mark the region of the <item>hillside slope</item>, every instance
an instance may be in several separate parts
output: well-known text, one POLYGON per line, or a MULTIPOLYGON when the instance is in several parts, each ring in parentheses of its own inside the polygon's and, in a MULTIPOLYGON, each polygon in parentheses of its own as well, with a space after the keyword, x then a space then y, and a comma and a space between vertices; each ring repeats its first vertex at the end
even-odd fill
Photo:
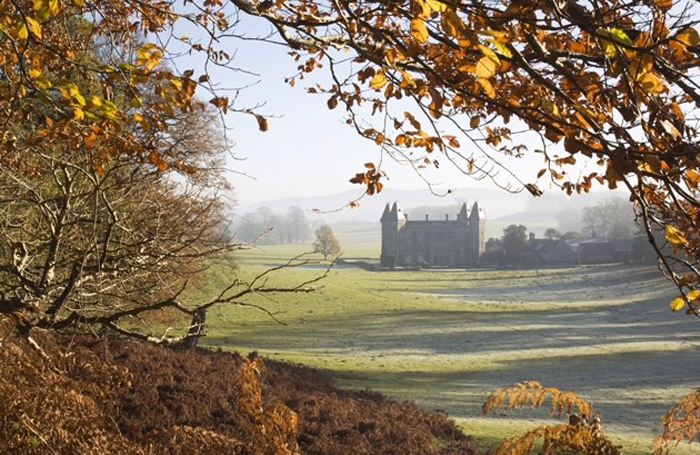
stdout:
POLYGON ((52 361, 53 368, 22 340, 7 338, 0 347, 0 448, 2 454, 289 454, 331 455, 356 454, 439 455, 476 454, 470 439, 442 414, 429 413, 408 402, 398 403, 369 392, 349 392, 336 389, 322 372, 299 366, 272 361, 261 362, 253 356, 245 359, 235 354, 203 350, 181 351, 126 340, 58 339, 41 333, 38 340, 52 361), (256 379, 261 369, 259 388, 256 379))

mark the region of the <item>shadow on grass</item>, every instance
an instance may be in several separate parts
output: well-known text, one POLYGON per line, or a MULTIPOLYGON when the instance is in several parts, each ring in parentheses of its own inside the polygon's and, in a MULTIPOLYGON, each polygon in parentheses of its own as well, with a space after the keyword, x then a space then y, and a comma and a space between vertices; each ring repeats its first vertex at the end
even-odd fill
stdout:
POLYGON ((480 406, 492 390, 524 380, 536 380, 548 386, 572 390, 593 401, 608 421, 646 431, 656 430, 661 417, 680 396, 691 391, 687 384, 700 384, 700 364, 697 360, 697 321, 658 308, 658 301, 651 299, 643 302, 591 311, 561 309, 535 312, 526 309, 497 314, 453 311, 394 311, 348 318, 309 318, 306 323, 282 327, 271 324, 249 328, 239 334, 207 338, 207 344, 218 347, 251 346, 265 354, 277 353, 280 359, 291 353, 324 367, 313 359, 326 359, 336 367, 332 373, 342 386, 374 389, 402 399, 413 399, 431 409, 441 409, 454 416, 473 417, 480 414, 480 406))
MULTIPOLYGON (((371 388, 401 399, 413 399, 429 409, 442 409, 455 417, 478 418, 482 404, 492 390, 526 380, 536 380, 546 385, 574 391, 592 401, 608 423, 614 423, 629 432, 658 433, 660 418, 680 397, 700 385, 700 363, 696 352, 700 344, 698 320, 669 311, 667 286, 653 269, 612 266, 585 269, 579 274, 566 272, 565 282, 557 282, 557 273, 523 274, 513 282, 491 287, 474 290, 445 288, 460 285, 451 274, 367 274, 371 285, 386 293, 367 294, 367 306, 361 313, 328 315, 298 312, 303 315, 283 327, 267 321, 253 325, 213 325, 206 343, 214 347, 248 349, 329 369, 341 386, 371 388), (392 294, 390 289, 404 283, 408 289, 435 288, 454 297, 472 292, 476 302, 499 297, 505 302, 485 302, 486 312, 474 304, 433 305, 437 300, 426 300, 422 307, 402 308, 403 299, 413 298, 408 294, 392 294), (552 298, 560 305, 533 305, 512 303, 517 297, 535 302, 552 298), (576 304, 598 297, 602 305, 584 309, 576 304), (561 303, 571 298, 572 308, 561 303)), ((518 415, 545 418, 547 412, 532 413, 524 411, 518 415)), ((480 279, 496 280, 496 274, 485 273, 480 279)))

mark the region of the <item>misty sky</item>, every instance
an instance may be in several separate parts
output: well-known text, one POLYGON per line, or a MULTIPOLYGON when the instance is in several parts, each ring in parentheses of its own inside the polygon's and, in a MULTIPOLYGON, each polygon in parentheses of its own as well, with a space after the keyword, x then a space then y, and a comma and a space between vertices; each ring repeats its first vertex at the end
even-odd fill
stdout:
MULTIPOLYGON (((232 168, 253 178, 231 174, 237 201, 240 206, 287 197, 301 197, 336 193, 355 188, 361 194, 361 188, 348 182, 355 172, 362 172, 365 161, 379 162, 380 149, 374 143, 360 137, 345 123, 341 106, 332 111, 326 107, 327 95, 307 94, 305 88, 316 82, 324 83, 325 69, 318 70, 293 88, 284 82, 285 78, 296 73, 296 66, 285 47, 267 43, 246 41, 239 45, 235 61, 237 66, 260 75, 251 76, 240 73, 214 71, 214 77, 227 87, 254 84, 243 90, 237 103, 239 107, 266 103, 258 112, 277 117, 270 119, 270 130, 266 133, 259 132, 255 119, 250 116, 231 114, 227 115, 227 125, 234 127, 229 138, 235 142, 234 153, 245 160, 230 163, 232 168)), ((456 171, 443 159, 441 169, 429 171, 425 175, 438 191, 461 187, 475 187, 496 188, 491 182, 474 180, 456 171)), ((393 188, 404 189, 428 188, 426 183, 408 166, 385 160, 382 167, 391 179, 386 184, 393 188)), ((542 163, 540 155, 527 159, 511 160, 509 165, 526 182, 534 182, 536 174, 542 163)), ((251 35, 264 35, 267 25, 258 23, 252 26, 246 25, 251 35)), ((539 181, 544 190, 548 183, 539 181)), ((466 140, 461 139, 464 149, 466 140)))

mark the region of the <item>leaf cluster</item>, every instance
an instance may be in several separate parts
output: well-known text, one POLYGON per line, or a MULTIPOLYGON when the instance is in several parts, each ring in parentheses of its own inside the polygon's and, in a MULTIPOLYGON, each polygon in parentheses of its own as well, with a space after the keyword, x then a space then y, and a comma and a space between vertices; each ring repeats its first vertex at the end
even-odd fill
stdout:
POLYGON ((682 399, 667 413, 663 417, 662 421, 664 430, 662 435, 654 441, 654 455, 665 455, 685 440, 689 443, 696 441, 700 442, 700 390, 696 390, 682 399))
POLYGON ((572 392, 563 392, 559 389, 545 387, 537 382, 525 382, 495 392, 490 395, 483 407, 483 412, 487 414, 499 409, 514 409, 529 405, 532 408, 539 408, 544 406, 547 400, 551 400, 551 415, 559 417, 566 416, 569 423, 562 425, 538 427, 522 435, 508 439, 495 451, 499 455, 518 455, 534 453, 538 440, 542 444, 538 454, 579 454, 602 455, 620 455, 620 447, 613 444, 606 438, 602 430, 600 416, 593 410, 593 406, 585 400, 572 392))
MULTIPOLYGON (((458 3, 435 0, 412 0, 401 3, 380 0, 364 5, 303 0, 291 11, 282 1, 260 10, 242 0, 235 3, 246 12, 266 18, 278 28, 281 37, 297 50, 294 57, 314 64, 300 64, 300 78, 319 68, 329 68, 333 84, 313 91, 329 95, 328 108, 345 107, 348 123, 390 156, 419 169, 448 161, 469 177, 490 178, 513 191, 525 190, 538 197, 543 184, 559 188, 568 194, 588 192, 596 186, 625 187, 636 209, 636 214, 660 258, 663 269, 684 296, 699 286, 700 241, 698 237, 700 169, 697 126, 694 120, 700 100, 699 60, 700 48, 697 14, 692 1, 633 1, 622 4, 614 0, 483 3, 458 3), (537 156, 543 159, 542 169, 534 176, 523 176, 515 165, 505 166, 501 157, 537 156), (670 228, 679 233, 663 239, 653 233, 670 228), (464 137, 470 146, 460 146, 464 137)), ((375 192, 376 182, 359 172, 351 181, 375 192)), ((681 296, 691 314, 700 315, 698 303, 681 296)))
POLYGON ((533 408, 541 408, 547 400, 551 400, 551 415, 559 417, 565 415, 570 416, 576 413, 582 416, 594 416, 592 405, 579 396, 572 392, 563 392, 558 389, 545 387, 535 381, 528 381, 517 385, 499 390, 491 394, 481 409, 486 414, 490 413, 497 409, 514 409, 529 405, 533 408))

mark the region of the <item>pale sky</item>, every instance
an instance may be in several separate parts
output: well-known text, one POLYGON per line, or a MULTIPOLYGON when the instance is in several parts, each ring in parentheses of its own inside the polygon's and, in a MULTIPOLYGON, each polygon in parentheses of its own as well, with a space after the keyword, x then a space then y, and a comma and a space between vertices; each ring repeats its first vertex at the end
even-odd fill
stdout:
MULTIPOLYGON (((214 78, 226 86, 239 86, 258 82, 241 92, 237 106, 250 106, 266 103, 258 112, 276 117, 269 120, 270 130, 265 133, 260 132, 253 116, 231 114, 227 115, 227 125, 235 127, 229 138, 235 142, 234 153, 245 160, 231 163, 232 168, 253 178, 231 174, 237 202, 241 206, 288 197, 302 197, 336 193, 352 189, 362 194, 362 187, 347 182, 355 173, 362 171, 364 162, 379 162, 380 148, 372 142, 360 137, 344 121, 342 105, 330 111, 326 104, 328 96, 308 94, 304 88, 325 81, 325 69, 318 70, 292 88, 283 80, 296 73, 296 65, 287 53, 289 49, 274 44, 246 41, 240 43, 236 55, 236 66, 258 74, 259 78, 238 73, 213 71, 214 78)), ((461 187, 496 188, 491 182, 475 180, 456 171, 443 159, 440 169, 429 171, 426 175, 438 191, 461 187)), ((391 179, 384 184, 399 189, 414 189, 427 188, 426 183, 408 166, 385 160, 382 168, 391 179)), ((541 156, 509 161, 511 167, 527 182, 534 182, 537 171, 542 165, 541 156)), ((253 26, 251 34, 263 35, 268 26, 259 23, 253 26)), ((466 150, 465 139, 459 139, 466 150)))

